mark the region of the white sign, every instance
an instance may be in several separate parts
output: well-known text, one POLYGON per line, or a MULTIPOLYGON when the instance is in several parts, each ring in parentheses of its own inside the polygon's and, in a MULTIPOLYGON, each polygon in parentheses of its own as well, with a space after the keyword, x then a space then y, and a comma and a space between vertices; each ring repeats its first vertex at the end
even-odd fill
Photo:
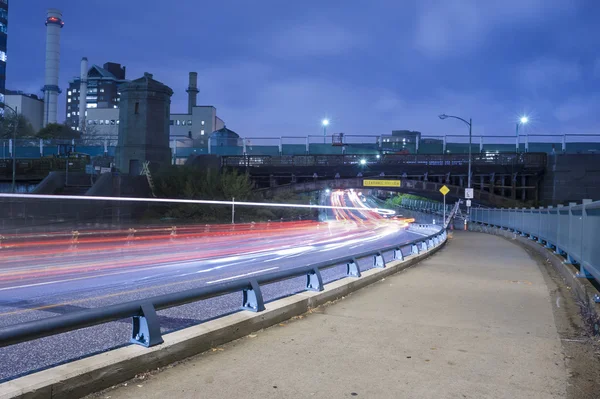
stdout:
POLYGON ((465 191, 465 199, 473 199, 474 197, 474 189, 472 188, 466 188, 465 191))
POLYGON ((110 168, 102 167, 100 171, 102 175, 103 174, 106 173, 110 173, 111 171, 111 169, 110 168))
POLYGON ((466 205, 467 207, 471 207, 471 200, 466 200, 466 205))

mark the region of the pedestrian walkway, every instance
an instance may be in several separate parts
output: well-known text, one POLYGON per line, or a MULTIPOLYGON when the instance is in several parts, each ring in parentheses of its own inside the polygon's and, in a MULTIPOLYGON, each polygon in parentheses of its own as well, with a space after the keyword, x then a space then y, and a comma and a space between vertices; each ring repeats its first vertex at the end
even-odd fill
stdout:
POLYGON ((478 233, 456 232, 445 248, 416 266, 357 292, 333 304, 319 308, 310 314, 257 333, 100 395, 114 399, 137 398, 398 398, 561 398, 565 396, 567 377, 547 286, 536 262, 520 247, 502 238, 478 233))

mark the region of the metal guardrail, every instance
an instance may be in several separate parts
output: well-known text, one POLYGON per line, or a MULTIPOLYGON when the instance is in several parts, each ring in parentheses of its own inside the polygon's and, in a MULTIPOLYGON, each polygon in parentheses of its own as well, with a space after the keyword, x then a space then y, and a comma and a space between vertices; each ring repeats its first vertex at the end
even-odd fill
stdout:
POLYGON ((157 311, 215 297, 237 292, 243 292, 242 309, 257 312, 265 310, 261 286, 296 277, 306 276, 306 290, 322 291, 324 287, 321 271, 346 263, 346 277, 361 277, 361 268, 357 259, 371 258, 375 268, 386 268, 386 263, 383 253, 387 251, 393 251, 393 260, 404 260, 405 256, 401 247, 411 247, 409 256, 430 250, 444 243, 447 237, 446 231, 437 226, 420 225, 415 227, 423 230, 438 229, 435 233, 425 237, 376 250, 366 251, 358 254, 300 267, 264 274, 251 278, 242 279, 207 287, 202 287, 104 307, 84 310, 64 315, 13 325, 0 329, 0 347, 21 343, 130 317, 132 318, 132 336, 130 342, 148 347, 163 343, 157 311))
POLYGON ((555 253, 564 256, 567 262, 579 266, 578 277, 595 279, 600 284, 600 247, 598 239, 600 232, 600 201, 584 200, 582 204, 571 203, 567 206, 559 205, 557 207, 537 208, 493 209, 475 208, 471 209, 471 220, 482 225, 507 229, 521 235, 537 241, 549 248, 554 249, 555 253))

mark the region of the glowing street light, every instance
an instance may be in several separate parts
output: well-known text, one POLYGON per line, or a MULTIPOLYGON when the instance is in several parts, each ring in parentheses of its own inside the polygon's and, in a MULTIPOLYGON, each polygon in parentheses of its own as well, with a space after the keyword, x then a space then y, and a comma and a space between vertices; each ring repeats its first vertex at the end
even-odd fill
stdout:
POLYGON ((366 165, 367 162, 366 159, 361 159, 360 161, 360 165, 366 165))
MULTIPOLYGON (((516 153, 520 152, 519 151, 520 140, 519 139, 519 126, 527 124, 529 120, 527 116, 522 116, 516 124, 516 153)), ((528 148, 528 137, 526 140, 526 152, 528 148)))
POLYGON ((328 119, 324 119, 323 118, 322 123, 324 134, 324 144, 326 144, 326 129, 330 122, 328 119))

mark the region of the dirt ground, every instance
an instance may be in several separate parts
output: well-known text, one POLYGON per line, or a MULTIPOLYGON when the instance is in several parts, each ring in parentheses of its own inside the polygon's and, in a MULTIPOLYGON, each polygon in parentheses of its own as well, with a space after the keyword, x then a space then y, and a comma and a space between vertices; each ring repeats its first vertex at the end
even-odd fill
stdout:
POLYGON ((593 336, 591 330, 587 329, 583 320, 577 298, 571 289, 551 263, 529 249, 523 246, 530 256, 538 262, 551 295, 556 326, 562 343, 564 360, 566 365, 569 379, 567 389, 568 398, 579 399, 600 399, 600 335, 593 336))

